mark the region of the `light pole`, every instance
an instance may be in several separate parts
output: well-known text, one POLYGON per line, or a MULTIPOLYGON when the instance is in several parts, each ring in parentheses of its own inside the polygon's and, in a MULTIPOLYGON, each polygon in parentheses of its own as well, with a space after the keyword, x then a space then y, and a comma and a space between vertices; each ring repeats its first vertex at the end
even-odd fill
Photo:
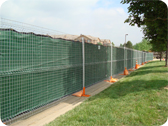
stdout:
POLYGON ((124 48, 126 45, 126 36, 129 34, 125 34, 125 44, 124 48))

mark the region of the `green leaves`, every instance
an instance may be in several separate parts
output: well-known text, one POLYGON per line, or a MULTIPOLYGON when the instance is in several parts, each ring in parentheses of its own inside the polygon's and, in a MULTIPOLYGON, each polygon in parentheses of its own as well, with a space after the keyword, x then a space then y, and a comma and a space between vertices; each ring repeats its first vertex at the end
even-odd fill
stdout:
POLYGON ((151 50, 152 46, 148 40, 147 39, 143 39, 141 42, 134 45, 133 48, 137 50, 143 51, 147 51, 151 50))
MULTIPOLYGON (((124 4, 130 4, 130 6, 128 8, 129 17, 126 19, 124 23, 129 23, 129 25, 133 26, 136 24, 138 27, 145 26, 143 29, 143 32, 146 39, 150 40, 150 42, 152 45, 152 50, 155 51, 163 51, 167 50, 168 53, 168 45, 166 50, 166 46, 168 42, 167 36, 168 31, 167 24, 168 20, 167 15, 168 11, 167 6, 164 2, 157 0, 154 1, 150 0, 122 0, 121 3, 124 4)), ((134 48, 140 50, 147 49, 144 47, 140 44, 141 45, 135 45, 134 48)), ((167 61, 166 64, 168 63, 167 61)))
POLYGON ((132 42, 130 41, 128 41, 126 45, 127 48, 133 48, 132 42))

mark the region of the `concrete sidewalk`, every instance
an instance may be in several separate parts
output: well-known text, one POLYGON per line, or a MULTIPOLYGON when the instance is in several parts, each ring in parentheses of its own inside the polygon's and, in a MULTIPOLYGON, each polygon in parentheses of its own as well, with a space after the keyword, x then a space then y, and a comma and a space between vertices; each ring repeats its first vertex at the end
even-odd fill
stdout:
MULTIPOLYGON (((53 106, 52 107, 48 107, 46 110, 42 111, 37 114, 25 119, 20 120, 10 125, 11 126, 42 126, 49 123, 61 115, 65 113, 79 105, 85 100, 89 98, 85 97, 77 97, 70 95, 65 97, 64 98, 53 103, 52 102, 53 106)), ((93 96, 99 93, 107 88, 113 84, 114 83, 110 83, 103 81, 86 88, 86 94, 93 96)), ((113 76, 113 78, 121 79, 122 78, 126 76, 122 75, 115 75, 117 76, 113 76)), ((131 71, 128 72, 131 73, 131 71)))

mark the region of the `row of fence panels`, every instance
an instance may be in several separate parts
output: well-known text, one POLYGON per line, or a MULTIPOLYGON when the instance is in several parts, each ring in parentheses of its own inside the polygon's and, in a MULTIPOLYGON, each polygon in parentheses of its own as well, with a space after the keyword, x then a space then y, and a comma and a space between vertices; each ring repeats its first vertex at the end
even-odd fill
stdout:
MULTIPOLYGON (((82 43, 80 42, 64 40, 65 39, 55 39, 51 37, 32 33, 19 32, 12 29, 0 29, 0 73, 1 113, 1 117, 2 121, 7 121, 17 117, 21 114, 30 112, 35 109, 48 104, 53 101, 61 98, 67 95, 69 95, 82 89, 83 75, 83 64, 82 43)), ((105 79, 112 75, 120 73, 124 71, 124 67, 130 68, 135 67, 136 59, 139 64, 146 61, 153 60, 153 54, 125 48, 122 48, 96 45, 88 43, 84 43, 85 53, 85 86, 87 87, 105 79), (112 72, 111 69, 111 63, 112 65, 112 72), (112 61, 111 58, 111 53, 112 55, 112 61)))

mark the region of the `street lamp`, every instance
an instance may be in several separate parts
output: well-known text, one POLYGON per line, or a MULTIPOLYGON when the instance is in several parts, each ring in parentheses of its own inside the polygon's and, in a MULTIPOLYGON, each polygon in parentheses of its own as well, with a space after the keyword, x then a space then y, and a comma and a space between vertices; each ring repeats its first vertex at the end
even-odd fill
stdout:
POLYGON ((129 34, 125 34, 125 44, 124 48, 126 45, 126 36, 129 34))

